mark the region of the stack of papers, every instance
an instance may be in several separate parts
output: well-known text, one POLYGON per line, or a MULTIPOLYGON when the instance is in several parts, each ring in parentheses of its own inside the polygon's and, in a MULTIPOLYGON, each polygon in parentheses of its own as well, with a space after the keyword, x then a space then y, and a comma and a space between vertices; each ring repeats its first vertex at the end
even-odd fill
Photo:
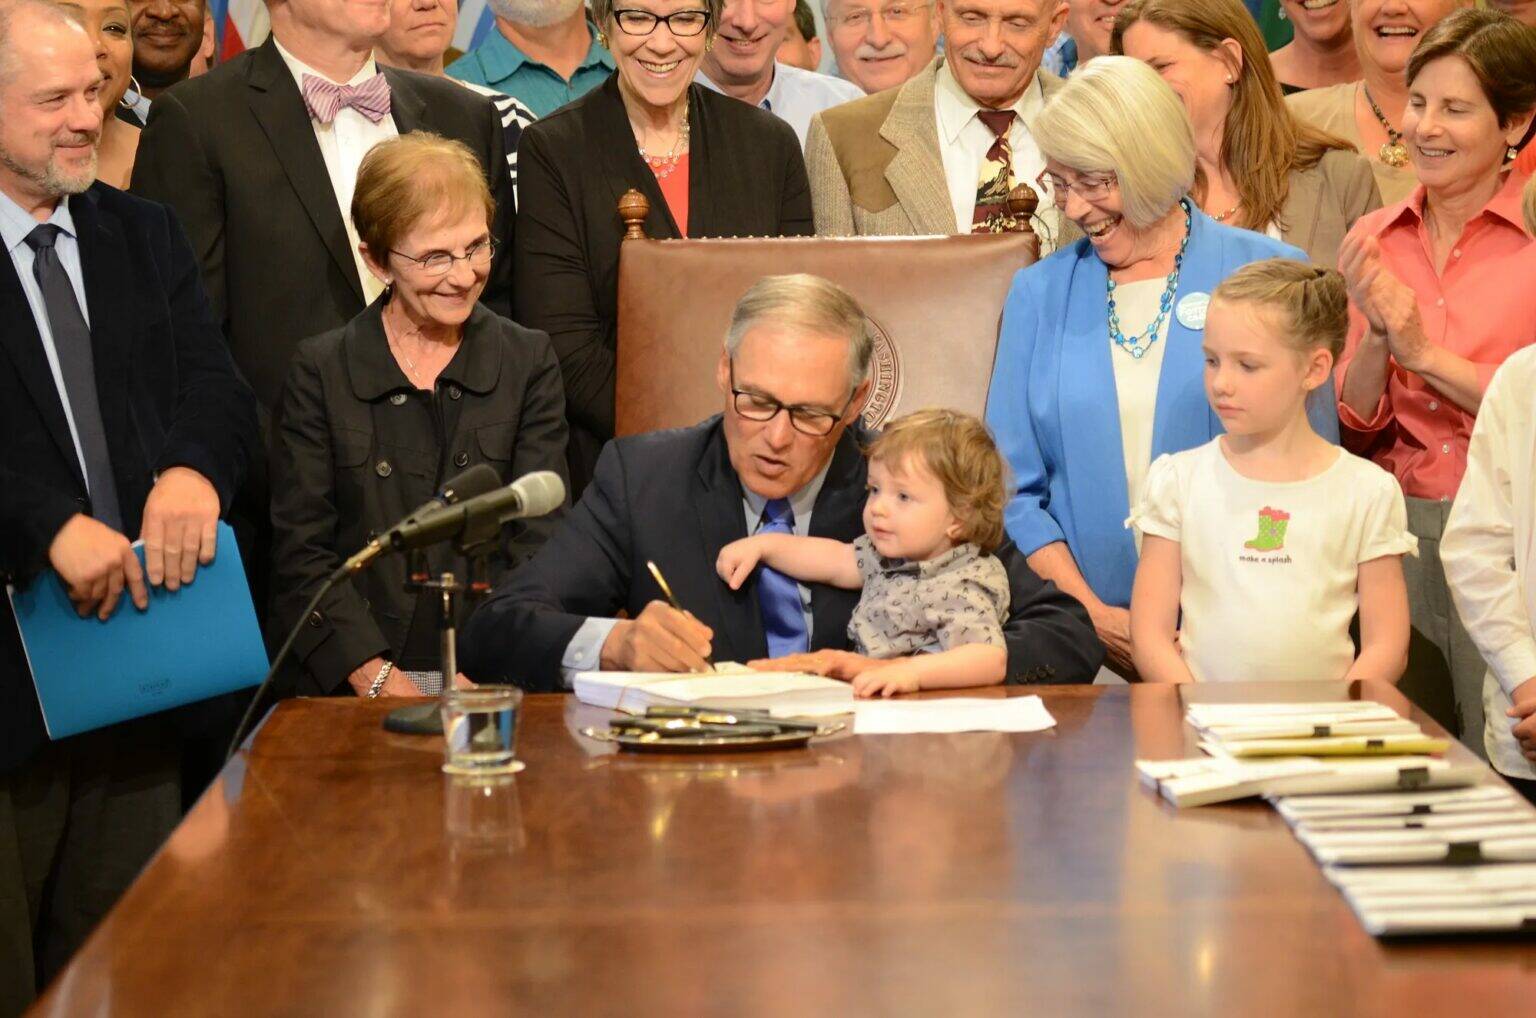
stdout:
POLYGON ((1260 795, 1395 791, 1400 789, 1455 788, 1480 781, 1485 770, 1475 763, 1453 764, 1434 756, 1448 749, 1448 740, 1427 736, 1416 723, 1404 718, 1385 705, 1364 701, 1299 703, 1196 703, 1188 707, 1187 719, 1200 735, 1199 746, 1208 756, 1184 760, 1136 762, 1140 777, 1177 806, 1196 806, 1260 795))
POLYGON ((1486 864, 1461 866, 1327 867, 1323 874, 1341 891, 1368 932, 1375 936, 1395 936, 1455 933, 1516 931, 1536 925, 1536 864, 1486 864))
POLYGON ((1201 748, 1214 755, 1238 757, 1315 756, 1387 756, 1443 753, 1448 747, 1448 740, 1427 736, 1417 724, 1400 716, 1384 705, 1362 701, 1334 703, 1270 704, 1193 704, 1188 711, 1188 720, 1202 734, 1201 748))
POLYGON ((1386 795, 1280 797, 1275 806, 1300 840, 1325 867, 1325 876, 1341 890, 1365 928, 1376 936, 1511 930, 1536 922, 1536 810, 1501 783, 1459 789, 1386 795))
POLYGON ((854 697, 850 683, 810 674, 785 672, 755 672, 737 664, 718 664, 715 672, 698 674, 612 672, 597 671, 577 673, 574 678, 574 693, 583 703, 642 715, 649 706, 691 706, 704 704, 726 708, 748 708, 768 710, 776 717, 825 716, 852 712, 854 697))
POLYGON ((581 672, 574 677, 574 693, 585 704, 642 715, 649 706, 703 706, 767 710, 775 717, 822 717, 850 713, 855 714, 854 731, 859 734, 940 733, 983 731, 1030 732, 1052 728, 1056 723, 1038 696, 998 698, 961 697, 925 700, 855 700, 850 683, 805 673, 756 672, 734 663, 720 663, 715 672, 700 674, 603 672, 581 672))
POLYGON ((1034 732, 1054 727, 1055 722, 1038 695, 1004 698, 953 698, 909 701, 889 700, 858 701, 854 706, 855 734, 944 733, 985 731, 1018 732, 1034 732))
POLYGON ((1361 864, 1518 861, 1536 862, 1536 811, 1508 788, 1492 784, 1466 789, 1387 796, 1284 797, 1277 800, 1276 807, 1301 842, 1324 864, 1361 864))
POLYGON ((1406 756, 1386 758, 1343 758, 1286 757, 1255 759, 1218 756, 1177 760, 1136 762, 1139 777, 1173 805, 1184 807, 1226 802, 1253 796, 1358 792, 1386 792, 1400 789, 1451 788, 1473 784, 1483 776, 1483 768, 1476 764, 1455 764, 1428 756, 1406 756))

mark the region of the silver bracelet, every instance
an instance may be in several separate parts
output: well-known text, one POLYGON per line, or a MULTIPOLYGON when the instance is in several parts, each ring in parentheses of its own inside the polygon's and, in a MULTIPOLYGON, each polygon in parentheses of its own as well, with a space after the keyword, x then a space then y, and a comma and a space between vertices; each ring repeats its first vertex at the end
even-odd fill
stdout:
POLYGON ((376 699, 394 667, 394 663, 390 661, 385 661, 376 677, 373 681, 366 695, 366 699, 376 699))

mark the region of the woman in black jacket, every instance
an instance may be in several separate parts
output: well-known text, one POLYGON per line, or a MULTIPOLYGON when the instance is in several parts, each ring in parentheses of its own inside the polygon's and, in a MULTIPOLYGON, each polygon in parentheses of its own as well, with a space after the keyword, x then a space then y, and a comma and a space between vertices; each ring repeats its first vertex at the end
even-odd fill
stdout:
MULTIPOLYGON (((536 469, 564 472, 566 426, 558 365, 547 337, 501 318, 476 302, 484 289, 495 245, 490 229, 494 204, 478 163, 464 145, 426 134, 409 134, 377 145, 361 163, 351 211, 366 263, 389 289, 345 327, 303 341, 288 375, 272 452, 274 547, 274 631, 286 633, 325 578, 352 553, 433 496, 443 482, 473 464, 491 464, 506 482, 536 469)), ((297 693, 419 696, 440 689, 437 601, 405 591, 405 559, 379 558, 368 571, 338 585, 309 617, 296 640, 297 693)), ((491 581, 531 553, 554 525, 546 517, 509 525, 488 570, 491 581)), ((426 550, 429 571, 466 576, 466 563, 445 544, 426 550)))
POLYGON ((810 235, 814 233, 809 188, 800 147, 792 128, 771 113, 691 83, 706 47, 712 44, 723 0, 701 0, 679 7, 677 0, 592 1, 592 13, 616 62, 616 73, 602 86, 529 126, 519 145, 519 213, 514 242, 514 308, 520 321, 549 333, 560 362, 571 429, 570 462, 574 494, 586 485, 602 443, 613 436, 618 258, 623 226, 616 209, 620 196, 635 187, 651 202, 644 228, 649 238, 810 235))

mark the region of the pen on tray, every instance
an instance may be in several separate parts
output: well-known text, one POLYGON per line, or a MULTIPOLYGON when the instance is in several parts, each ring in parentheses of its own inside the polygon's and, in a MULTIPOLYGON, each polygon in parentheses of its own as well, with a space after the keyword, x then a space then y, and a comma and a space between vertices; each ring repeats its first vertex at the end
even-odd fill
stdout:
MULTIPOLYGON (((648 569, 672 608, 680 613, 686 614, 686 610, 677 599, 666 580, 654 561, 648 560, 646 564, 648 569)), ((711 672, 715 670, 711 657, 706 657, 705 662, 711 672)))

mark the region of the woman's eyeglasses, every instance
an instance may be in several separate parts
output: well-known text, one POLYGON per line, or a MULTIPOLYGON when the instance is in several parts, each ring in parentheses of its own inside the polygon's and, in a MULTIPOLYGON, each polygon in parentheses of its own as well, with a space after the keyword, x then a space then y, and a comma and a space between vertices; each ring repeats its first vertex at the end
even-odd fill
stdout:
POLYGON ((415 263, 426 276, 443 276, 449 273, 457 261, 466 261, 472 268, 486 268, 491 262, 497 245, 494 239, 489 237, 468 246, 463 255, 456 255, 446 251, 434 251, 420 257, 411 256, 397 250, 390 249, 390 253, 415 263))
POLYGON ((626 35, 645 36, 652 34, 658 23, 665 23, 673 36, 680 37, 691 37, 699 35, 708 24, 710 17, 708 10, 682 10, 665 16, 638 9, 620 9, 613 12, 617 24, 626 35))
POLYGON ((1118 178, 1113 172, 1085 174, 1070 182, 1046 170, 1039 175, 1036 182, 1041 188, 1050 191, 1056 208, 1065 209, 1068 193, 1075 193, 1086 202, 1096 202, 1106 198, 1118 184, 1118 178))

